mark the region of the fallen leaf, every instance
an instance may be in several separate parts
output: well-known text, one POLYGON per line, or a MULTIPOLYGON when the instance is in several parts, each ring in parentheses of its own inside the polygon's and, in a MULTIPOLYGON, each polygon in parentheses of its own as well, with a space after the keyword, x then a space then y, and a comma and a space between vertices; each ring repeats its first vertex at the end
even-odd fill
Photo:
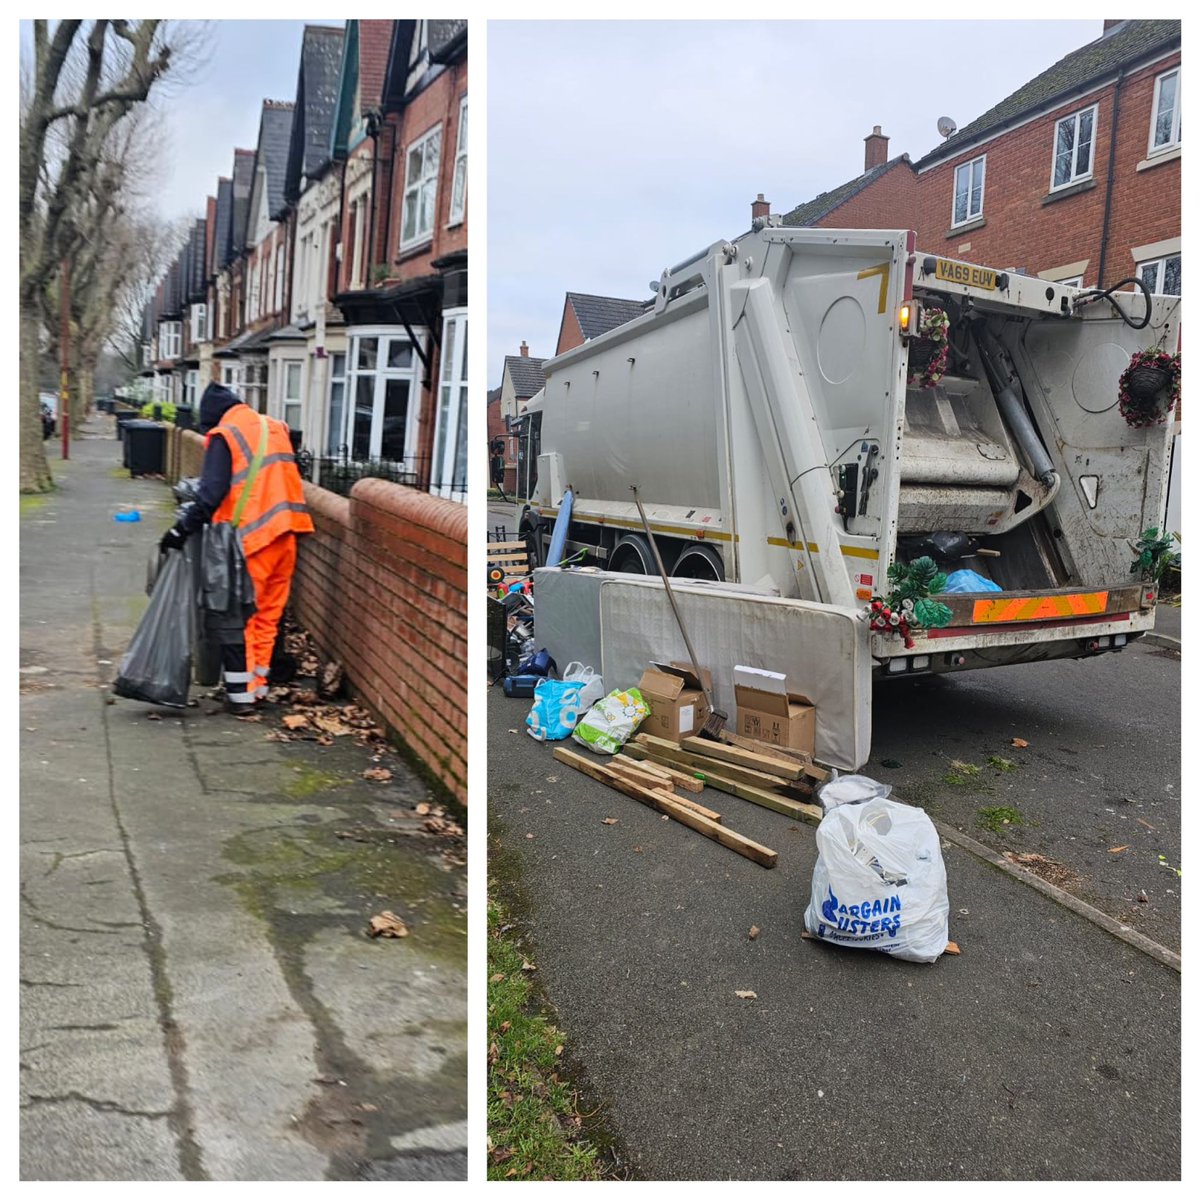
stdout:
POLYGON ((494 983, 502 982, 507 976, 503 973, 497 973, 490 977, 489 982, 494 983))
POLYGON ((237 716, 236 719, 243 722, 252 723, 260 723, 264 720, 262 714, 255 713, 257 714, 249 714, 242 716, 237 716))
POLYGON ((635 846, 632 851, 640 854, 643 853, 643 848, 640 846, 635 846))
POLYGON ((282 717, 282 722, 285 727, 290 730, 295 730, 308 727, 309 723, 308 718, 302 714, 289 714, 282 717))
POLYGON ((1029 742, 1022 738, 1014 737, 1009 744, 1017 748, 1026 748, 1029 746, 1029 742))
POLYGON ((393 913, 386 910, 370 919, 370 936, 375 937, 402 938, 408 936, 409 930, 402 920, 393 913))
POLYGON ((389 769, 380 767, 368 768, 362 772, 362 777, 366 779, 384 782, 391 780, 393 774, 389 769))
POLYGON ((564 1049, 564 1044, 558 1044, 554 1050, 554 1055, 557 1057, 561 1057, 564 1049))
POLYGON ((1156 827, 1141 818, 1134 818, 1137 822, 1152 831, 1157 832, 1156 827))
POLYGON ((760 930, 758 926, 752 925, 748 933, 749 940, 754 940, 758 937, 760 930))
POLYGON ((523 959, 521 967, 521 970, 527 972, 532 972, 537 969, 535 965, 527 959, 523 959))
POLYGON ((1118 854, 1128 849, 1130 845, 1120 845, 1122 846, 1113 847, 1109 849, 1108 853, 1113 854, 1118 854))
POLYGON ((749 990, 736 990, 735 995, 741 999, 757 999, 757 995, 756 992, 749 990))
POLYGON ((618 823, 618 819, 614 818, 604 818, 602 821, 603 824, 608 825, 614 825, 618 823))
POLYGON ((1139 903, 1148 903, 1148 896, 1144 889, 1138 892, 1138 894, 1136 898, 1139 903))
POLYGON ((336 737, 345 736, 353 733, 353 728, 343 722, 335 716, 330 714, 320 714, 313 717, 312 723, 320 729, 336 737))
POLYGON ((513 1151, 507 1148, 502 1148, 492 1153, 492 1159, 494 1164, 498 1165, 507 1161, 513 1157, 513 1151))
POLYGON ((427 803, 422 803, 417 804, 415 811, 418 816, 424 816, 431 812, 431 806, 427 803))
POLYGON ((511 1027, 511 1021, 506 1020, 500 1024, 499 1028, 499 1032, 503 1034, 507 1032, 511 1027))
POLYGON ((362 1112, 376 1112, 380 1111, 378 1106, 370 1103, 363 1103, 357 1106, 362 1112))

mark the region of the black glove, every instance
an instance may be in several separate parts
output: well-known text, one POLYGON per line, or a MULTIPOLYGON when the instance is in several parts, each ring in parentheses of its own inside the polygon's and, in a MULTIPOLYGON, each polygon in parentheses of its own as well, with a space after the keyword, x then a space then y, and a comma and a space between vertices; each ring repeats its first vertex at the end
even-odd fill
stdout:
POLYGON ((171 550, 181 549, 186 541, 188 536, 187 531, 176 525, 170 528, 163 536, 159 544, 160 552, 165 553, 171 550))

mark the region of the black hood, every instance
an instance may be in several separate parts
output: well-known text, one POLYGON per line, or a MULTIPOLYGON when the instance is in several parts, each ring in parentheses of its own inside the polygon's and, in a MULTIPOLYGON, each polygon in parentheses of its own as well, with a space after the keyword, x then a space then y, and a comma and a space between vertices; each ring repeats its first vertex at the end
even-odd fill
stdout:
POLYGON ((243 401, 228 388, 214 382, 209 384, 202 396, 200 403, 198 425, 199 433, 206 434, 219 423, 222 417, 228 410, 243 401))

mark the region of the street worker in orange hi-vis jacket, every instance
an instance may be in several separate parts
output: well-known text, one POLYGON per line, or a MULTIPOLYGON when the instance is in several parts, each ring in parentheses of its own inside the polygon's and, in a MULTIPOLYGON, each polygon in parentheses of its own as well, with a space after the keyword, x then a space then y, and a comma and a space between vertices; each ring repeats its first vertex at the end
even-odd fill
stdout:
POLYGON ((256 610, 246 623, 244 643, 222 645, 222 663, 227 709, 239 716, 251 712, 256 701, 267 699, 270 667, 280 621, 288 599, 297 557, 296 535, 313 532, 314 526, 304 501, 303 488, 286 424, 255 412, 227 387, 211 382, 200 399, 199 431, 206 436, 205 453, 196 502, 160 541, 163 551, 181 547, 189 535, 207 523, 232 522, 237 528, 255 592, 256 610))

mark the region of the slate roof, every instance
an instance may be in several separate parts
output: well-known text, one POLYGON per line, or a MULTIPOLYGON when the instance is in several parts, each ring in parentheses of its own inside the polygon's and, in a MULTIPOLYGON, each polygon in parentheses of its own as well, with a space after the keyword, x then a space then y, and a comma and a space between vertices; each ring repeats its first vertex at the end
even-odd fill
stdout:
POLYGON ((301 177, 313 179, 330 160, 330 136, 338 92, 339 73, 345 29, 331 26, 307 25, 304 33, 295 104, 285 176, 284 197, 291 202, 299 198, 301 177))
POLYGON ((513 382, 515 394, 518 399, 527 399, 543 388, 545 384, 543 365, 546 359, 529 357, 518 355, 511 355, 504 358, 504 371, 509 375, 513 382))
POLYGON ((1001 128, 1030 112, 1112 74, 1119 68, 1180 44, 1181 24, 1179 20, 1128 20, 1120 27, 1072 52, 947 139, 917 163, 918 170, 955 154, 960 148, 984 134, 1001 128))
POLYGON ((459 20, 429 20, 427 26, 427 42, 431 60, 436 63, 449 61, 459 49, 465 49, 467 22, 464 18, 459 20))
POLYGON ((233 205, 233 184, 230 178, 221 177, 218 182, 215 223, 214 274, 230 263, 232 256, 231 248, 233 205))
POLYGON ((574 311, 584 338, 588 340, 597 337, 642 315, 647 311, 648 304, 640 301, 569 292, 566 297, 574 311))
POLYGON ((293 102, 264 100, 261 117, 259 138, 255 163, 255 173, 260 166, 265 170, 267 186, 267 215, 274 221, 284 208, 284 186, 294 108, 293 102))
POLYGON ((245 247, 250 194, 254 175, 255 151, 235 149, 235 155, 232 182, 232 202, 231 225, 228 262, 233 260, 245 247))
POLYGON ((903 163, 912 166, 908 154, 902 154, 827 192, 823 193, 783 215, 781 223, 785 226, 805 227, 813 225, 856 195, 899 164, 903 163))

